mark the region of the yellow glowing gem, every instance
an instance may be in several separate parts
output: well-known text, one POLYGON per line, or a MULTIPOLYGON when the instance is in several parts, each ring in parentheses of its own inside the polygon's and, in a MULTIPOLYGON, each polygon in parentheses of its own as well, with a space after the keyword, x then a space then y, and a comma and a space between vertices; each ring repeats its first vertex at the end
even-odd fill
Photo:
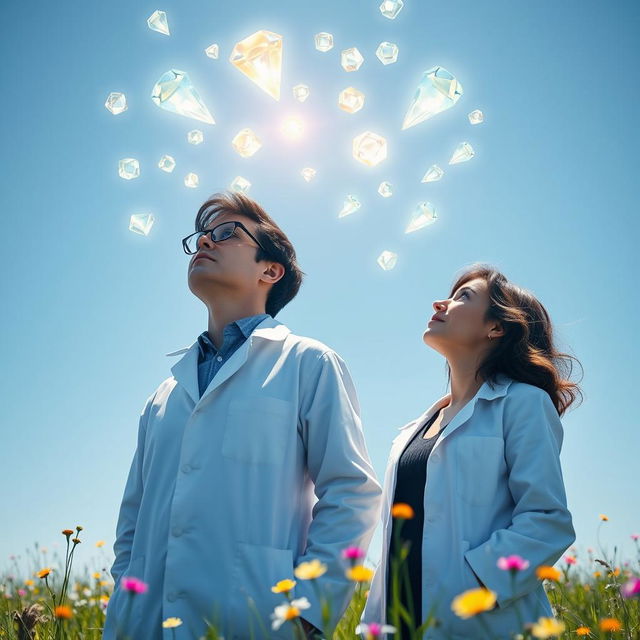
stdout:
POLYGON ((340 108, 348 113, 354 113, 358 111, 364 106, 365 98, 365 94, 358 90, 352 87, 348 87, 339 94, 338 105, 340 108))
POLYGON ((261 147, 262 143, 251 129, 246 128, 237 133, 232 142, 232 146, 239 155, 243 157, 249 157, 255 154, 261 147))
POLYGON ((368 166, 376 166, 387 157, 387 142, 385 138, 370 131, 366 131, 353 139, 353 157, 357 160, 368 166))
POLYGON ((304 131, 303 123, 299 118, 291 117, 284 120, 281 129, 283 133, 287 138, 292 139, 297 139, 301 137, 304 131))

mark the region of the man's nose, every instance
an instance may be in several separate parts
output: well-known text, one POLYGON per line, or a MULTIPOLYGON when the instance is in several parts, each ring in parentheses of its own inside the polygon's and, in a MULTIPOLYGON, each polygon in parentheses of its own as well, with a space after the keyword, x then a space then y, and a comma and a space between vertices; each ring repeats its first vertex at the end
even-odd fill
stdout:
POLYGON ((197 243, 197 248, 199 249, 203 247, 211 248, 216 244, 212 241, 209 233, 207 233, 200 236, 197 243))

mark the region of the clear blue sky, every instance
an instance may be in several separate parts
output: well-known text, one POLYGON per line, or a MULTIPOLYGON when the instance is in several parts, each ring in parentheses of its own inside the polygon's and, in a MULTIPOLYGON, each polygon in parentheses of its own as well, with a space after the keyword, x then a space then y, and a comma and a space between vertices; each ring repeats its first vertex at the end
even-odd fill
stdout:
POLYGON ((296 332, 325 341, 346 359, 359 391, 370 454, 381 477, 395 429, 420 413, 445 392, 445 362, 420 341, 434 299, 444 297, 457 271, 475 260, 489 262, 538 295, 554 319, 559 345, 577 355, 584 365, 585 404, 566 416, 562 459, 569 502, 581 546, 594 546, 599 512, 610 518, 600 537, 611 553, 615 544, 631 554, 630 534, 640 530, 640 489, 637 481, 638 417, 633 402, 638 386, 637 198, 638 82, 640 7, 632 0, 609 3, 590 0, 534 3, 408 0, 395 22, 381 17, 377 0, 227 3, 209 0, 91 3, 71 1, 28 8, 22 3, 3 3, 0 13, 0 49, 3 59, 1 291, 2 383, 0 466, 4 480, 0 565, 36 540, 50 548, 65 527, 83 524, 86 542, 80 564, 96 550, 88 547, 101 538, 112 544, 118 507, 135 444, 138 416, 146 399, 167 376, 173 360, 163 354, 190 344, 206 326, 206 308, 189 293, 180 239, 192 230, 195 211, 205 198, 240 174, 254 183, 251 192, 291 235, 307 278, 298 298, 278 317, 296 332), (280 103, 261 91, 227 62, 234 43, 261 28, 284 36, 283 86, 280 103), (422 71, 441 64, 460 79, 465 93, 454 108, 404 132, 399 128, 422 71), (205 126, 157 108, 149 98, 154 82, 171 67, 186 70, 218 123, 205 126), (351 159, 351 137, 369 129, 389 138, 389 159, 373 169, 351 159), (229 143, 234 134, 248 125, 263 137, 264 148, 249 160, 236 156, 229 143), (408 236, 402 234, 414 205, 431 200, 440 215, 435 225, 408 236), (351 116, 336 108, 337 93, 349 85, 366 92, 365 108, 351 116), (283 117, 295 113, 307 123, 306 137, 294 144, 278 131, 283 117), (155 214, 156 224, 147 238, 128 232, 129 215, 146 210, 155 214), (359 72, 345 73, 339 63, 340 49, 357 46, 366 59, 359 72), (473 161, 450 168, 446 164, 453 148, 466 139, 478 152, 473 161), (141 178, 127 182, 117 176, 117 160, 129 156, 140 159, 141 178), (110 91, 124 91, 130 110, 115 118, 102 106, 110 91), (384 67, 373 54, 383 39, 399 44, 398 63, 384 67), (171 37, 149 31, 145 20, 157 8, 168 12, 171 37), (320 30, 334 33, 336 47, 328 53, 315 52, 312 36, 320 30), (348 192, 361 198, 361 211, 340 221, 336 216, 348 192), (384 248, 400 254, 396 269, 385 273, 374 262, 384 248), (446 168, 442 182, 420 184, 425 169, 434 162, 446 168), (290 88, 303 81, 313 92, 305 104, 295 102, 290 88), (155 167, 163 152, 177 158, 173 175, 155 167), (384 200, 375 192, 381 179, 394 183, 395 196, 384 200), (194 127, 204 130, 205 143, 189 146, 185 134, 194 127), (477 107, 485 111, 485 124, 471 127, 466 114, 477 107), (200 174, 200 188, 188 190, 181 181, 189 170, 200 174), (316 180, 307 185, 298 173, 306 165, 318 169, 316 180), (220 44, 220 60, 209 60, 202 50, 214 41, 220 44))

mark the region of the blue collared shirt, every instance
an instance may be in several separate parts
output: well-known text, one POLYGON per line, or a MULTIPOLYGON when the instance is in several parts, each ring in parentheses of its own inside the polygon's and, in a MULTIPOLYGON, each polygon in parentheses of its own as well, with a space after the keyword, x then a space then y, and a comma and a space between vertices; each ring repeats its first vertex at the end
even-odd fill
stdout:
POLYGON ((219 350, 215 346, 209 336, 208 331, 204 331, 198 338, 199 349, 198 368, 198 379, 200 398, 213 378, 223 365, 231 356, 246 340, 260 323, 270 315, 265 313, 239 319, 225 326, 223 333, 223 342, 219 350))

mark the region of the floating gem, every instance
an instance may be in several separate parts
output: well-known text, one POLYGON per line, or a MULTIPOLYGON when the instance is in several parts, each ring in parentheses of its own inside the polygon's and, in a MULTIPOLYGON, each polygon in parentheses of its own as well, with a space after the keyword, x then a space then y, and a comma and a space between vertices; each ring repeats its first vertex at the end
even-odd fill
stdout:
POLYGON ((105 103, 105 107, 114 115, 117 115, 127 110, 128 107, 125 94, 116 92, 109 93, 109 95, 105 103))
POLYGON ((197 174, 193 173, 188 173, 185 177, 184 179, 184 183, 186 187, 194 188, 198 187, 199 183, 199 178, 197 174))
POLYGON ((341 64, 344 70, 348 72, 358 71, 364 60, 359 50, 355 47, 341 51, 341 64))
POLYGON ((360 110, 364 106, 365 98, 365 94, 358 90, 352 87, 348 87, 339 94, 338 106, 345 111, 352 114, 360 110))
POLYGON ((444 172, 436 163, 427 170, 421 181, 422 183, 426 183, 433 182, 440 180, 444 174, 444 172))
POLYGON ((409 223, 405 231, 406 234, 414 232, 435 222, 437 218, 435 209, 431 203, 427 202, 421 202, 416 207, 409 223))
POLYGON ((230 188, 234 191, 246 194, 251 186, 251 182, 245 178, 241 176, 237 176, 230 184, 230 188))
POLYGON ((387 157, 387 142, 385 138, 370 131, 366 131, 353 139, 353 157, 357 160, 368 166, 376 166, 387 157))
POLYGON ((382 197, 387 198, 393 196, 393 191, 391 183, 387 181, 382 181, 378 188, 378 192, 382 197))
POLYGON ((321 32, 316 34, 314 38, 315 42, 315 49, 321 52, 326 52, 333 48, 334 44, 332 34, 325 32, 321 32))
POLYGON ((383 16, 389 19, 395 19, 404 6, 404 2, 401 0, 384 0, 379 7, 381 12, 383 16))
POLYGON ((428 70, 424 73, 405 116, 402 128, 403 130, 415 125, 453 106, 458 100, 463 92, 462 86, 453 75, 443 68, 437 66, 428 70))
POLYGON ((387 271, 392 269, 396 266, 398 255, 390 251, 384 250, 380 255, 377 260, 378 265, 384 270, 387 271))
POLYGON ((262 143, 251 129, 245 128, 236 134, 232 141, 232 145, 238 154, 243 157, 249 157, 255 154, 261 147, 262 143))
POLYGON ((134 214, 130 216, 129 230, 142 235, 147 236, 149 233, 154 223, 155 219, 152 214, 134 214))
POLYGON ((139 177, 140 173, 140 169, 138 160, 133 158, 124 158, 119 161, 118 172, 119 176, 124 179, 129 180, 134 179, 139 177))
POLYGON ((473 158, 475 154, 474 150, 471 145, 467 142, 462 142, 456 149, 450 159, 448 164, 456 164, 468 161, 473 158))
POLYGON ((316 170, 312 168, 308 167, 301 170, 301 174, 305 181, 309 182, 314 178, 316 174, 316 170))
POLYGON ((289 117, 284 120, 282 124, 281 129, 282 133, 288 138, 294 140, 299 139, 302 135, 304 131, 304 127, 302 122, 300 119, 293 117, 289 117))
POLYGON ((310 95, 310 91, 308 86, 303 84, 299 84, 293 87, 293 94, 296 99, 300 102, 304 102, 310 95))
POLYGON ((343 208, 338 215, 339 218, 344 217, 349 215, 355 212, 361 207, 361 203, 359 201, 355 196, 348 194, 343 204, 343 208))
POLYGON ((163 155, 158 163, 158 167, 165 172, 170 173, 175 169, 176 163, 173 157, 169 155, 163 155))
POLYGON ((468 117, 469 121, 472 125, 476 125, 482 123, 484 120, 483 112, 480 110, 474 110, 468 114, 468 117))
POLYGON ((218 59, 219 55, 219 45, 214 43, 205 49, 205 53, 209 58, 214 59, 218 59))
POLYGON ((147 20, 148 27, 152 30, 156 31, 165 35, 170 35, 166 14, 164 11, 156 10, 147 20))
POLYGON ((244 39, 236 44, 230 57, 230 62, 262 89, 278 101, 280 97, 282 54, 282 36, 266 30, 261 30, 244 39))
POLYGON ((188 132, 187 137, 188 142, 193 145, 198 145, 202 143, 204 139, 203 131, 195 129, 188 132))
POLYGON ((385 65, 391 64, 396 62, 398 57, 399 50, 397 45, 393 43, 387 42, 381 42, 376 51, 376 55, 381 62, 385 65))
POLYGON ((186 72, 172 69, 163 74, 153 88, 151 97, 154 103, 167 111, 195 119, 210 124, 215 124, 214 119, 193 86, 186 72))

